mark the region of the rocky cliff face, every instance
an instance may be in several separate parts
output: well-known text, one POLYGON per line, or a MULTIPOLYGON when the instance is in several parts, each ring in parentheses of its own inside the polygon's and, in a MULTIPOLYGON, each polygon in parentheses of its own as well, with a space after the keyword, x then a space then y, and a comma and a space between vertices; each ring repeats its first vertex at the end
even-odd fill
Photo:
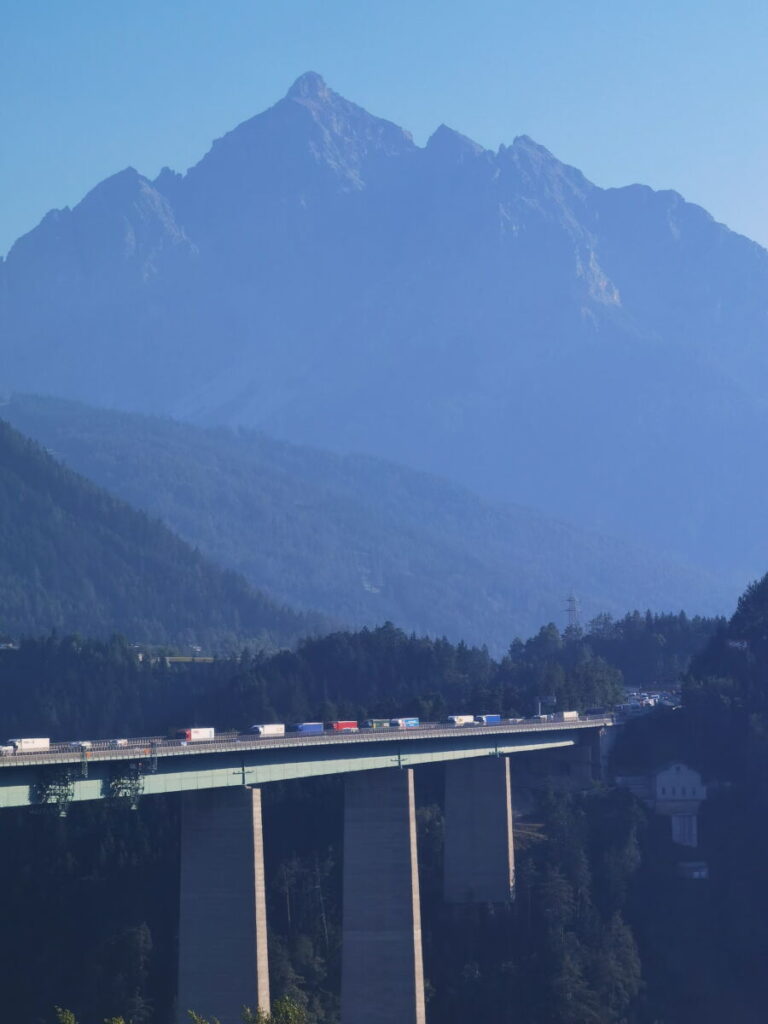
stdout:
POLYGON ((743 466, 759 459, 767 432, 768 253, 674 194, 641 187, 601 190, 525 136, 494 154, 442 125, 422 149, 404 131, 341 98, 313 73, 302 76, 278 104, 229 132, 184 176, 166 170, 153 183, 128 170, 101 184, 74 209, 54 212, 15 246, 0 269, 0 345, 5 389, 42 391, 145 411, 169 412, 199 421, 253 424, 292 439, 379 454, 460 479, 487 494, 522 501, 586 524, 665 547, 725 571, 757 573, 767 552, 755 539, 768 509, 768 489, 743 466))

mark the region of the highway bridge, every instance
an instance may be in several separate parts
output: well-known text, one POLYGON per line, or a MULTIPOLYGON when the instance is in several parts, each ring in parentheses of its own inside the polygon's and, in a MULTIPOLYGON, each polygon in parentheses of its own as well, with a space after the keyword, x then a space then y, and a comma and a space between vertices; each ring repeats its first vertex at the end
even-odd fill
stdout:
POLYGON ((265 739, 248 734, 224 733, 212 741, 188 742, 160 737, 146 737, 127 740, 95 741, 89 749, 77 749, 74 743, 60 743, 43 752, 20 752, 0 758, 0 808, 51 803, 64 812, 72 801, 113 798, 121 780, 140 778, 139 796, 245 785, 249 786, 306 777, 392 767, 414 767, 421 764, 576 746, 581 735, 612 724, 612 718, 599 716, 566 723, 532 721, 474 726, 451 726, 425 723, 417 727, 316 735, 290 734, 265 739))
POLYGON ((414 793, 414 769, 427 764, 445 763, 444 899, 453 905, 510 904, 514 896, 514 857, 511 762, 516 754, 536 752, 552 757, 586 787, 599 775, 600 738, 614 721, 602 716, 564 722, 534 721, 458 726, 441 724, 318 735, 290 734, 278 737, 224 734, 211 741, 187 743, 155 737, 93 743, 87 750, 60 743, 43 752, 19 752, 0 757, 0 808, 44 807, 64 816, 73 802, 103 799, 135 806, 140 799, 158 794, 181 794, 178 1020, 186 1022, 189 1008, 227 1024, 239 1024, 242 1006, 270 1008, 261 799, 262 787, 273 782, 335 774, 345 776, 342 951, 342 1024, 425 1024, 425 1010, 414 793))

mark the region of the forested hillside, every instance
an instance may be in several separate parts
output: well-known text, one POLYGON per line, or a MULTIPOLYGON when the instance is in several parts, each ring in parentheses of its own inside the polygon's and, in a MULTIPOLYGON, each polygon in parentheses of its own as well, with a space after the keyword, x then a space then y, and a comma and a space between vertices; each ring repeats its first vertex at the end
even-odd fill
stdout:
POLYGON ((0 652, 0 679, 5 699, 0 707, 0 735, 33 734, 40 729, 60 738, 164 734, 171 725, 196 718, 223 729, 246 728, 255 721, 349 718, 412 713, 428 719, 483 709, 511 716, 534 713, 539 694, 554 695, 559 707, 586 708, 623 699, 623 686, 671 686, 722 624, 721 620, 631 614, 614 622, 603 616, 587 631, 569 630, 562 633, 551 623, 527 640, 513 642, 505 656, 496 661, 483 649, 432 638, 410 636, 390 624, 371 630, 333 633, 300 641, 294 650, 271 654, 246 650, 236 659, 222 658, 213 663, 169 668, 162 662, 138 661, 135 653, 120 637, 107 642, 69 638, 25 641, 18 651, 0 652), (66 693, 61 690, 61 677, 69 679, 66 693))
POLYGON ((214 566, 161 523, 136 510, 66 468, 31 441, 0 420, 0 635, 10 637, 50 630, 106 636, 118 631, 134 642, 200 644, 219 649, 236 647, 244 641, 270 646, 283 645, 319 628, 323 621, 317 616, 292 613, 251 588, 242 577, 214 566))
POLYGON ((768 436, 768 253, 677 194, 636 185, 604 190, 525 135, 491 152, 443 124, 422 147, 406 131, 346 100, 313 73, 303 75, 275 105, 225 133, 185 175, 166 169, 152 181, 131 167, 100 182, 75 207, 52 211, 0 260, 0 349, 4 390, 49 393, 105 405, 263 429, 291 440, 381 456, 460 481, 481 494, 529 505, 553 516, 663 551, 740 581, 763 571, 768 490, 762 474, 743 471, 761 460, 768 436))
POLYGON ((374 625, 389 620, 408 630, 489 646, 493 653, 502 654, 513 637, 530 635, 543 621, 562 621, 567 594, 578 594, 585 619, 604 612, 617 614, 630 607, 677 611, 683 606, 708 615, 729 607, 736 595, 713 576, 626 544, 556 521, 520 506, 485 501, 452 482, 374 458, 340 455, 281 442, 251 430, 203 429, 170 420, 113 411, 55 399, 15 396, 1 410, 8 420, 97 484, 157 517, 216 562, 244 574, 253 585, 295 608, 318 609, 350 625, 374 625))
POLYGON ((623 772, 643 772, 673 761, 684 761, 701 772, 709 792, 700 812, 700 847, 688 856, 708 864, 709 881, 682 883, 674 877, 674 861, 683 854, 672 855, 664 839, 664 823, 656 819, 648 837, 656 856, 642 869, 657 910, 651 914, 636 895, 631 913, 638 922, 636 934, 647 970, 645 998, 654 1020, 750 1024, 763 1019, 768 1001, 768 985, 762 952, 768 945, 768 884, 765 871, 768 854, 768 575, 747 588, 729 622, 721 622, 693 658, 683 685, 683 709, 658 712, 630 724, 616 752, 616 767, 623 772))
MULTIPOLYGON (((565 708, 610 702, 622 695, 622 670, 644 662, 653 679, 668 679, 718 627, 718 622, 634 615, 613 623, 603 618, 596 632, 559 632, 550 625, 496 662, 483 650, 407 635, 391 626, 306 640, 293 652, 243 655, 208 665, 169 666, 162 660, 140 662, 124 641, 28 640, 16 651, 0 652, 0 734, 49 734, 57 738, 160 733, 181 723, 244 727, 255 721, 416 712, 425 718, 479 710, 530 713, 545 686, 565 708), (596 643, 612 644, 612 662, 595 652, 596 643)), ((650 947, 637 939, 654 921, 653 875, 646 874, 659 852, 647 844, 647 814, 627 793, 598 791, 586 796, 539 793, 531 818, 517 825, 517 903, 506 913, 479 908, 466 918, 447 913, 441 899, 443 797, 441 771, 430 767, 416 773, 425 951, 430 1024, 465 1024, 468 1018, 503 1024, 586 1024, 680 1022, 693 1019, 666 1015, 665 989, 652 1006, 645 998, 645 985, 662 981, 650 947)), ((137 813, 123 806, 73 805, 68 818, 4 811, 0 871, 9 884, 0 921, 0 989, 9 1019, 27 1024, 51 1024, 54 1003, 76 1010, 80 1024, 100 1024, 105 1017, 123 1014, 135 1024, 169 1024, 173 997, 178 863, 178 809, 174 799, 142 799, 137 813), (35 929, 18 930, 21 916, 43 923, 48 941, 40 944, 35 929)), ((273 990, 306 1006, 310 1024, 337 1024, 340 960, 342 796, 341 779, 265 786, 265 831, 273 990)))

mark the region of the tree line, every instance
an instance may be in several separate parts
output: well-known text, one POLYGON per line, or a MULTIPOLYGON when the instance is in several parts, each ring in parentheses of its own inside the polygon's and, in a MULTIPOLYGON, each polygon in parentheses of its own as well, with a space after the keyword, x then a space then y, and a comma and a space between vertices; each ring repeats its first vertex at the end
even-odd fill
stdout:
MULTIPOLYGON (((623 680, 643 655, 656 682, 672 676, 707 633, 716 639, 722 623, 676 616, 637 616, 562 633, 548 625, 528 641, 515 641, 498 661, 481 648, 404 634, 392 625, 304 640, 292 651, 248 651, 206 664, 169 666, 163 658, 143 658, 125 641, 52 636, 24 641, 16 651, 0 651, 0 734, 70 738, 161 734, 176 726, 199 724, 243 728, 257 721, 417 714, 426 719, 469 712, 531 713, 541 692, 557 697, 558 707, 582 709, 623 699, 623 680)), ((644 808, 623 790, 565 794, 542 789, 517 837, 517 900, 509 909, 477 907, 459 918, 443 905, 441 890, 443 813, 440 769, 424 768, 417 773, 417 805, 429 1019, 436 1024, 463 1024, 469 1017, 502 1022, 523 1019, 532 1024, 663 1020, 664 985, 654 986, 653 957, 644 946, 654 882, 646 877, 648 851, 656 840, 644 808)), ((152 797, 132 812, 126 805, 73 805, 67 819, 18 811, 4 811, 0 871, 15 883, 8 888, 0 928, 0 988, 11 1019, 50 1024, 53 1005, 67 1006, 81 1024, 122 1017, 131 1024, 168 1024, 174 1014, 178 839, 178 806, 172 797, 152 797), (21 920, 38 926, 19 930, 21 920)), ((265 786, 264 805, 271 976, 278 1007, 295 1005, 309 1024, 337 1024, 340 973, 343 786, 337 778, 265 786)))

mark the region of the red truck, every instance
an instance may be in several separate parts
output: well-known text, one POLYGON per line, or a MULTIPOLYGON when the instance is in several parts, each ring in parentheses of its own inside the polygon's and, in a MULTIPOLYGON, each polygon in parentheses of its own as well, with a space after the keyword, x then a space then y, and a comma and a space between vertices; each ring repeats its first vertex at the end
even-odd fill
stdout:
POLYGON ((327 723, 326 728, 331 731, 338 732, 357 732, 359 729, 358 722, 349 720, 350 721, 335 721, 327 723))

